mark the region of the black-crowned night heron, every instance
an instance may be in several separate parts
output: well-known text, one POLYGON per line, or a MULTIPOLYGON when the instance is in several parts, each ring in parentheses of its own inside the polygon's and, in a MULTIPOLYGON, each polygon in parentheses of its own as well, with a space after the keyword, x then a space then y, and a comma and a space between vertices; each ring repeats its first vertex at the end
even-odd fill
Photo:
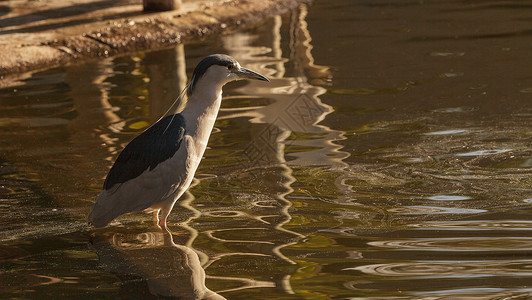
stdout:
POLYGON ((89 223, 97 227, 104 227, 117 217, 125 213, 144 210, 153 210, 154 221, 162 228, 166 228, 166 220, 175 203, 191 184, 196 170, 204 153, 220 107, 222 98, 222 87, 228 82, 244 79, 255 79, 269 81, 265 76, 244 68, 232 57, 220 54, 205 57, 195 68, 191 81, 187 86, 188 98, 187 104, 181 113, 167 116, 160 120, 130 142, 120 154, 108 174, 101 191, 88 217, 89 223))

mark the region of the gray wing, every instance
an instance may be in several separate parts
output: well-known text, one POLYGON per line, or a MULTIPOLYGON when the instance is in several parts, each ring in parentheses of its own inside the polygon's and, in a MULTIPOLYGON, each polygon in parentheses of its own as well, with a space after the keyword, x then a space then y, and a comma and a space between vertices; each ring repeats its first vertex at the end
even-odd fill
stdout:
POLYGON ((114 164, 106 178, 103 188, 107 190, 111 189, 114 185, 123 183, 132 179, 136 178, 146 170, 152 170, 162 162, 172 157, 180 149, 185 131, 185 120, 181 114, 176 114, 165 117, 131 141, 120 154, 114 164))

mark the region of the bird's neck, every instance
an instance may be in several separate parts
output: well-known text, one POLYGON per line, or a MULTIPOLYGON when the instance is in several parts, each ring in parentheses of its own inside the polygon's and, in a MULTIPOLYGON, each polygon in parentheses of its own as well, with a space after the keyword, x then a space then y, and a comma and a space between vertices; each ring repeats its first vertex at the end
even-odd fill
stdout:
POLYGON ((186 134, 191 136, 194 140, 198 149, 204 150, 206 146, 211 133, 221 104, 222 94, 222 87, 209 87, 197 86, 188 99, 187 104, 181 113, 186 121, 186 134))

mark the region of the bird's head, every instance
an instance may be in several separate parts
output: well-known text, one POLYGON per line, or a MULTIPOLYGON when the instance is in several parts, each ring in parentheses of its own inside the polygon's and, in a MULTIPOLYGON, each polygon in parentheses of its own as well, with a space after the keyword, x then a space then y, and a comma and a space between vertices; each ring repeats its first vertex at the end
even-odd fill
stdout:
POLYGON ((196 67, 193 74, 188 92, 190 96, 199 85, 216 87, 222 89, 220 88, 228 82, 245 79, 254 79, 258 80, 269 81, 269 79, 258 73, 242 67, 240 65, 233 57, 222 54, 214 54, 216 55, 211 55, 203 59, 196 67))

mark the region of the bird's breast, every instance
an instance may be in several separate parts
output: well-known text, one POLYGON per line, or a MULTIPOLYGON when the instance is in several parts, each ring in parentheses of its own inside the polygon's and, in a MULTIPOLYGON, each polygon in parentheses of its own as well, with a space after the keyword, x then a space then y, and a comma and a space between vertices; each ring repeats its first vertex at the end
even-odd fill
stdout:
MULTIPOLYGON (((204 101, 204 103, 198 104, 192 107, 188 107, 181 113, 184 115, 186 122, 186 135, 190 136, 195 151, 198 157, 202 157, 205 150, 217 117, 221 102, 221 94, 214 100, 208 101, 204 101)), ((200 99, 195 101, 201 101, 200 99)))

